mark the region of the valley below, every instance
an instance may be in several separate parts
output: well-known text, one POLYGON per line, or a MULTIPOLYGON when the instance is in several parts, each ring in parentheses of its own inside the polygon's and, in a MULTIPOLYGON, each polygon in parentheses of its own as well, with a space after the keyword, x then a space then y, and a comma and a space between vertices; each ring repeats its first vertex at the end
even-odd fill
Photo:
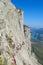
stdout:
POLYGON ((34 52, 36 56, 36 58, 37 58, 39 63, 43 65, 43 31, 42 33, 43 29, 37 30, 33 29, 35 30, 32 30, 31 39, 31 44, 32 48, 31 52, 33 53, 34 52), (41 31, 40 32, 40 30, 41 30, 41 31), (37 31, 38 31, 38 32, 37 33, 37 31), (40 36, 41 36, 41 37, 40 38, 40 36))
POLYGON ((43 65, 43 43, 41 42, 32 42, 32 52, 34 52, 38 60, 38 62, 42 64, 43 65))

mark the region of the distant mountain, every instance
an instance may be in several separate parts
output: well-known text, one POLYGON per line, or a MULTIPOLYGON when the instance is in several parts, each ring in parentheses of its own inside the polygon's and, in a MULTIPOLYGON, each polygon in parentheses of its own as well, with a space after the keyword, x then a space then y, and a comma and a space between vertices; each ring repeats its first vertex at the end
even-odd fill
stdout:
POLYGON ((38 41, 43 41, 43 28, 38 29, 32 28, 31 29, 31 40, 38 41))

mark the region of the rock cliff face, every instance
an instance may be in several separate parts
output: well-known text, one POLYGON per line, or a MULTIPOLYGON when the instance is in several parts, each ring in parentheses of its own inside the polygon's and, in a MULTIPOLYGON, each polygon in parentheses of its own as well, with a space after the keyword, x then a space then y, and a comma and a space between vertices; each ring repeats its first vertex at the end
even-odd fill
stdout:
POLYGON ((30 35, 30 28, 28 26, 24 25, 23 24, 23 11, 19 9, 18 9, 14 6, 13 5, 10 1, 11 0, 0 0, 0 65, 39 65, 37 61, 36 56, 35 58, 32 54, 31 56, 31 48, 30 35))

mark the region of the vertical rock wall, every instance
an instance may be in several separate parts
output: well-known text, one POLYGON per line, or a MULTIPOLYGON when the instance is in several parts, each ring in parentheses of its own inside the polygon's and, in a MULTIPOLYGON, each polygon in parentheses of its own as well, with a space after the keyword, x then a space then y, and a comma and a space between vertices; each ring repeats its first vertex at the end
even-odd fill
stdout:
POLYGON ((31 47, 30 36, 31 36, 30 32, 30 28, 28 26, 24 25, 24 32, 26 43, 29 54, 31 57, 31 47))
POLYGON ((32 63, 35 61, 31 59, 33 59, 31 56, 31 49, 30 36, 30 28, 24 25, 23 24, 23 11, 21 9, 17 9, 10 1, 11 0, 0 0, 0 65, 39 65, 35 63, 32 63))

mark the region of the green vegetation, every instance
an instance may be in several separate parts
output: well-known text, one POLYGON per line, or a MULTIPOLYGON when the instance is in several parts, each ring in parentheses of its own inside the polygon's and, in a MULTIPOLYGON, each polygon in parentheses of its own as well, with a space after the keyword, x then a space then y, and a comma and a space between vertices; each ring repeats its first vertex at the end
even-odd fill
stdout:
POLYGON ((32 42, 32 52, 34 52, 35 53, 37 58, 39 62, 43 65, 43 43, 37 42, 38 43, 34 42, 34 45, 32 42))
POLYGON ((26 65, 24 61, 23 60, 23 65, 26 65))
POLYGON ((0 56, 0 65, 2 65, 2 58, 0 56))
POLYGON ((6 36, 5 36, 9 44, 10 42, 10 45, 13 41, 11 37, 9 37, 6 33, 6 36))
POLYGON ((4 65, 7 65, 7 61, 5 57, 4 60, 4 65))

